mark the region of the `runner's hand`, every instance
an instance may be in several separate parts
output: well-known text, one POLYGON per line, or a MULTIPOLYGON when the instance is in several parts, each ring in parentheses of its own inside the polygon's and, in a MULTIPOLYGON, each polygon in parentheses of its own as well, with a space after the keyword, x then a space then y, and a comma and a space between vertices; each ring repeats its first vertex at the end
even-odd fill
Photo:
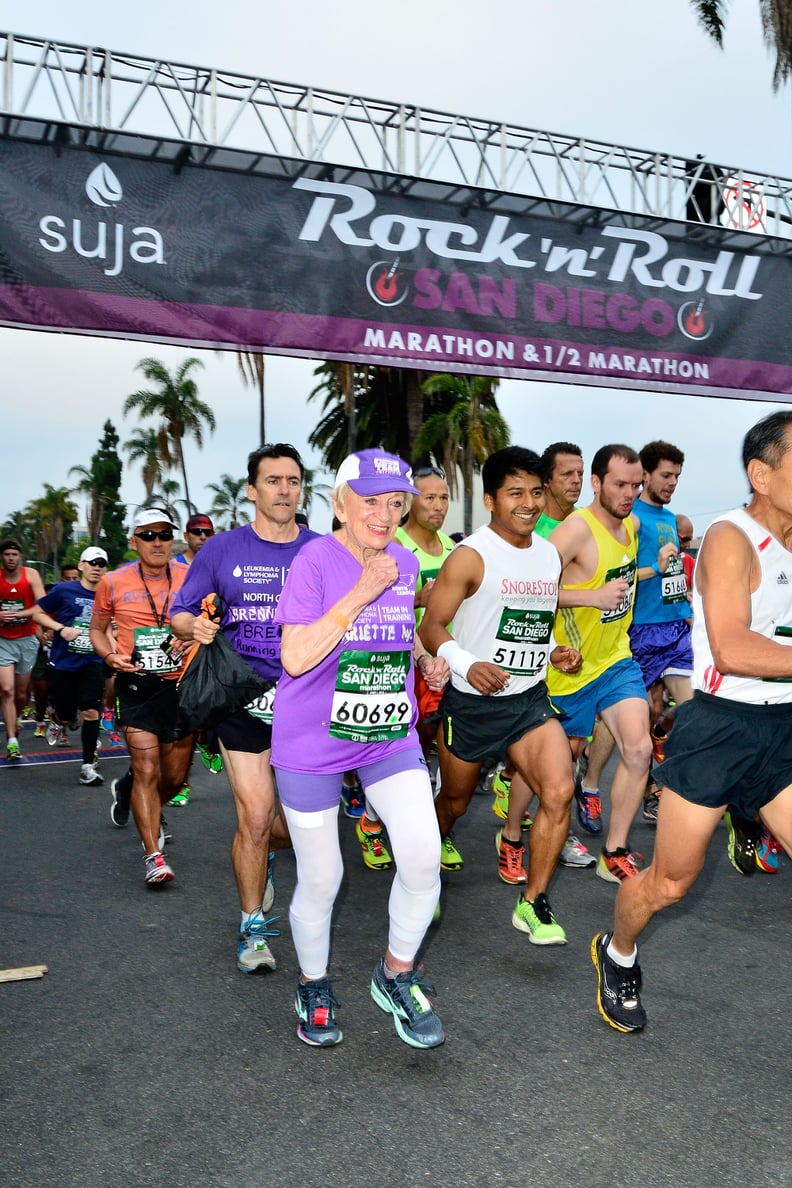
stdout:
POLYGON ((582 664, 582 656, 580 652, 575 649, 565 646, 558 645, 552 652, 550 656, 550 664, 559 671, 569 674, 578 672, 582 664))
POLYGON ((470 685, 480 693, 488 696, 502 692, 507 688, 509 681, 509 675, 504 669, 493 663, 480 661, 476 661, 469 669, 465 678, 470 685))
POLYGON ((398 579, 398 563, 385 550, 365 550, 362 573, 356 584, 357 589, 365 598, 367 603, 374 601, 387 589, 391 587, 398 579))
POLYGON ((605 584, 596 591, 597 598, 596 605, 598 609, 605 611, 615 611, 620 605, 631 589, 631 583, 625 579, 619 578, 605 584))

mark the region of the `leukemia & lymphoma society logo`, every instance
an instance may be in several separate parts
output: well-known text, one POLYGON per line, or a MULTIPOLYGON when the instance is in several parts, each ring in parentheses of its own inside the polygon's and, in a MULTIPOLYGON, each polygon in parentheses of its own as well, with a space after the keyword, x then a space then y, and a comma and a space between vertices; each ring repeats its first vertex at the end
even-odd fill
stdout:
POLYGON ((409 283, 405 278, 403 272, 399 271, 399 261, 398 257, 393 261, 378 261, 371 266, 366 275, 366 287, 369 294, 376 303, 386 307, 400 305, 408 295, 409 283))
MULTIPOLYGON (((96 260, 103 266, 102 270, 106 276, 115 277, 122 272, 128 260, 142 265, 165 264, 163 235, 154 227, 141 225, 129 227, 122 221, 111 222, 99 217, 81 217, 75 200, 75 210, 42 216, 39 223, 40 236, 38 242, 44 250, 53 253, 73 253, 85 259, 96 260)), ((125 196, 122 186, 112 169, 104 162, 100 162, 88 175, 84 183, 84 193, 93 205, 108 211, 117 210, 125 196)), ((84 212, 84 199, 81 205, 84 212)))

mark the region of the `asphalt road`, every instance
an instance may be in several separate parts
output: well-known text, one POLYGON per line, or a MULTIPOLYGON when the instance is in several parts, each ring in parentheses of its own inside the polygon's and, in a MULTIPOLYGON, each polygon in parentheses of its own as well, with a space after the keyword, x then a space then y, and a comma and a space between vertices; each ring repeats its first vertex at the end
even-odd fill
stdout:
MULTIPOLYGON (((424 1054, 406 1047, 367 993, 371 969, 384 946, 389 876, 364 869, 350 821, 340 820, 348 871, 335 915, 332 967, 345 1041, 333 1050, 313 1050, 297 1041, 292 1001, 297 969, 285 915, 295 874, 291 855, 278 856, 276 909, 283 913, 277 973, 252 977, 234 965, 238 906, 229 858, 234 813, 224 775, 212 776, 196 761, 190 807, 168 811, 175 838, 169 853, 178 879, 158 892, 146 888, 137 832, 111 827, 109 781, 126 767, 117 752, 103 751, 104 788, 81 788, 76 755, 51 752, 25 732, 22 750, 45 759, 0 770, 0 969, 46 963, 49 971, 41 980, 0 984, 0 1179, 11 1188, 111 1188, 134 1185, 200 1188, 260 1186, 577 1185, 607 1186, 792 1184, 789 1071, 792 952, 789 927, 790 863, 784 858, 778 876, 739 877, 725 857, 725 829, 718 832, 703 874, 687 901, 652 924, 641 948, 648 1028, 628 1036, 608 1028, 597 1014, 589 943, 594 932, 609 925, 615 888, 586 871, 559 869, 549 895, 569 938, 568 946, 538 949, 509 923, 516 892, 498 881, 490 796, 478 795, 456 835, 466 868, 444 877, 443 919, 430 933, 423 956, 448 1037, 444 1047, 424 1054)), ((639 821, 632 836, 635 848, 651 853, 653 827, 639 821)))

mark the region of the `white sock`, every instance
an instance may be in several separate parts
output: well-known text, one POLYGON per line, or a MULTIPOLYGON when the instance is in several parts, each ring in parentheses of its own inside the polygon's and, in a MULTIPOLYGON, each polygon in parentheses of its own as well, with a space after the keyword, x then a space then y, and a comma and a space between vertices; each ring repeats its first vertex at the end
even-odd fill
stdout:
POLYGON ((632 953, 628 958, 614 950, 612 939, 608 944, 606 950, 608 956, 612 959, 614 963, 624 968, 631 968, 636 964, 638 950, 635 946, 632 953))

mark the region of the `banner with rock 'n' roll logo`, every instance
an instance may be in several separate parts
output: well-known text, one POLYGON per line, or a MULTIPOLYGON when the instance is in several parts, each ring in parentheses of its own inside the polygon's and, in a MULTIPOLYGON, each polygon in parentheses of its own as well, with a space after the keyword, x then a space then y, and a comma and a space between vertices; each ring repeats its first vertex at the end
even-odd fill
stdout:
POLYGON ((792 243, 723 227, 639 218, 512 195, 274 158, 262 159, 224 151, 220 165, 169 162, 69 145, 67 136, 50 145, 0 136, 0 323, 7 325, 521 378, 545 378, 648 389, 784 400, 792 396, 792 352, 788 330, 792 300, 792 243))

